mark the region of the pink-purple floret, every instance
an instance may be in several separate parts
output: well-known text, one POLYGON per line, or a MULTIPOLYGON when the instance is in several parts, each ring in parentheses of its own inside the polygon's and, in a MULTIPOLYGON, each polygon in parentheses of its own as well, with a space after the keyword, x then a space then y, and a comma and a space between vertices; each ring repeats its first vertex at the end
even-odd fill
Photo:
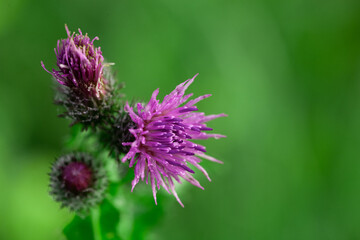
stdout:
POLYGON ((85 95, 88 97, 93 97, 100 98, 105 92, 104 88, 103 69, 104 65, 103 64, 104 59, 100 47, 96 48, 94 46, 94 41, 98 40, 98 36, 91 40, 87 35, 83 35, 79 28, 79 34, 71 33, 66 25, 65 26, 68 36, 66 39, 58 40, 57 44, 57 48, 54 49, 57 59, 57 66, 59 70, 52 69, 52 72, 47 70, 42 61, 41 63, 42 67, 53 76, 59 83, 85 95))
POLYGON ((198 110, 195 104, 200 101, 211 96, 210 94, 201 96, 195 99, 186 102, 193 94, 184 95, 185 91, 194 80, 196 76, 177 86, 169 95, 165 96, 162 104, 156 98, 160 89, 154 91, 150 100, 145 107, 140 103, 137 104, 137 113, 135 113, 133 108, 126 104, 125 109, 129 114, 131 118, 138 128, 129 130, 135 137, 135 142, 125 143, 123 144, 132 146, 130 150, 123 158, 122 163, 130 159, 130 168, 135 164, 135 177, 132 183, 132 191, 140 179, 145 180, 147 184, 149 176, 155 202, 157 203, 156 196, 156 192, 162 185, 168 193, 173 194, 182 207, 183 205, 175 191, 174 180, 181 183, 180 177, 198 187, 203 189, 199 182, 192 177, 193 170, 186 165, 189 163, 198 169, 211 181, 206 170, 198 164, 202 161, 199 157, 220 163, 222 162, 212 157, 205 154, 206 150, 204 146, 194 143, 188 140, 195 139, 221 138, 225 135, 205 133, 213 129, 206 126, 205 122, 209 121, 216 118, 226 116, 225 114, 211 115, 206 116, 203 112, 194 112, 198 110))

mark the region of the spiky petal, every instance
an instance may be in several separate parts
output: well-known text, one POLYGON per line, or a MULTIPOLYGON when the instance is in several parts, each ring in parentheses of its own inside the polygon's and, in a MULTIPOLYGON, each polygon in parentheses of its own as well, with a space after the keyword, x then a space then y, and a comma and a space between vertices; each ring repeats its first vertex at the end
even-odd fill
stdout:
POLYGON ((149 102, 144 106, 140 103, 137 104, 137 113, 135 113, 134 108, 126 104, 125 109, 129 114, 132 120, 136 124, 136 128, 129 130, 135 138, 135 141, 122 144, 131 146, 130 150, 122 159, 122 163, 130 159, 130 167, 135 166, 135 177, 132 183, 132 191, 140 179, 145 180, 147 184, 149 177, 152 188, 154 199, 156 204, 156 191, 162 186, 168 192, 173 194, 182 207, 183 205, 175 190, 174 180, 181 183, 180 177, 203 190, 203 188, 197 180, 191 175, 195 172, 187 165, 190 164, 199 170, 211 181, 206 171, 199 164, 201 160, 199 157, 220 163, 222 162, 205 154, 206 151, 204 146, 189 141, 195 139, 221 138, 225 135, 205 133, 213 129, 206 126, 206 122, 216 118, 226 116, 225 114, 211 115, 206 116, 203 112, 195 112, 198 110, 195 104, 202 100, 211 96, 210 94, 199 97, 189 101, 188 100, 193 94, 185 95, 185 91, 194 80, 197 75, 186 81, 177 86, 169 95, 165 96, 161 104, 157 98, 160 89, 154 91, 149 102))

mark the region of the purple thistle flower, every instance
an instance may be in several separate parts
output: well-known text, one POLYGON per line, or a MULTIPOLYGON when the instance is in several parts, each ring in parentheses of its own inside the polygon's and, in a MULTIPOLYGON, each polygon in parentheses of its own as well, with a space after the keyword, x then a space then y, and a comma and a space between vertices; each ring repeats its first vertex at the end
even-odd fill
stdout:
POLYGON ((213 129, 206 127, 206 122, 216 118, 226 116, 225 114, 211 115, 206 116, 201 112, 194 112, 198 110, 195 104, 200 101, 211 96, 211 94, 201 96, 193 100, 187 101, 193 94, 184 95, 185 91, 194 80, 197 75, 191 78, 176 87, 169 95, 165 96, 161 104, 156 98, 160 89, 154 91, 150 100, 145 107, 140 103, 137 104, 137 113, 135 113, 133 108, 126 104, 125 109, 129 114, 133 122, 136 124, 137 128, 129 130, 136 139, 132 142, 122 143, 131 146, 129 151, 122 159, 122 163, 129 159, 131 168, 135 163, 135 177, 132 183, 132 192, 139 180, 150 179, 155 202, 157 205, 156 193, 160 186, 164 187, 167 192, 174 195, 181 206, 184 206, 180 200, 175 190, 174 181, 181 183, 180 177, 194 185, 202 189, 204 189, 197 180, 193 178, 191 174, 195 172, 186 164, 191 164, 198 169, 211 181, 206 170, 199 165, 200 157, 216 162, 221 163, 223 162, 205 154, 206 151, 204 146, 191 142, 190 139, 204 139, 213 138, 217 139, 226 136, 218 134, 209 134, 205 132, 213 129))
POLYGON ((100 99, 106 92, 106 87, 107 81, 103 78, 104 59, 100 47, 96 48, 94 46, 94 41, 100 39, 97 37, 91 40, 86 33, 84 36, 79 28, 79 34, 75 34, 75 32, 71 34, 67 26, 65 26, 68 38, 62 40, 58 40, 57 44, 57 48, 54 48, 57 59, 57 66, 59 70, 52 69, 52 72, 48 71, 42 61, 41 63, 42 67, 56 79, 61 84, 70 88, 76 92, 81 94, 88 98, 94 97, 100 99))

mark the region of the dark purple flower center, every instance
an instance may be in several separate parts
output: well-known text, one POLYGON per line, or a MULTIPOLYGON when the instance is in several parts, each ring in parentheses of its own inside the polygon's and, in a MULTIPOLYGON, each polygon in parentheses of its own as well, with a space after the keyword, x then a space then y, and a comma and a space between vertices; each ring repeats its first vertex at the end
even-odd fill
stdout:
POLYGON ((85 163, 79 162, 73 162, 63 168, 62 175, 62 179, 65 185, 65 188, 71 192, 77 194, 82 192, 91 186, 92 182, 92 172, 89 166, 88 167, 85 163))

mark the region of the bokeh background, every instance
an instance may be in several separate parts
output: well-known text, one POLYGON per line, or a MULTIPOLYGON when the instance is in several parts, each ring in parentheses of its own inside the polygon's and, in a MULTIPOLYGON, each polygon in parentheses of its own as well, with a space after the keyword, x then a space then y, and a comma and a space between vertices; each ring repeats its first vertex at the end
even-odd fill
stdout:
POLYGON ((125 92, 130 99, 134 97, 148 99, 154 89, 160 87, 160 96, 163 96, 184 80, 200 73, 190 90, 197 95, 210 93, 214 96, 199 104, 200 110, 210 114, 224 112, 230 116, 209 123, 216 131, 228 135, 226 139, 205 142, 210 154, 224 161, 225 165, 203 162, 213 180, 210 184, 202 175, 196 174, 206 191, 190 187, 180 194, 186 208, 181 208, 172 197, 165 201, 172 202, 167 208, 162 219, 147 239, 285 239, 350 239, 360 239, 360 9, 359 0, 238 0, 210 0, 184 1, 154 0, 56 1, 0 0, 0 239, 12 240, 25 239, 61 239, 62 228, 73 216, 60 208, 47 194, 49 164, 63 151, 63 144, 69 132, 68 121, 56 117, 58 110, 52 103, 53 94, 51 77, 39 66, 42 59, 50 69, 55 63, 54 47, 58 38, 65 38, 65 23, 74 31, 79 27, 92 37, 99 36, 103 54, 108 61, 116 63, 114 68, 120 81, 126 82, 125 92))

